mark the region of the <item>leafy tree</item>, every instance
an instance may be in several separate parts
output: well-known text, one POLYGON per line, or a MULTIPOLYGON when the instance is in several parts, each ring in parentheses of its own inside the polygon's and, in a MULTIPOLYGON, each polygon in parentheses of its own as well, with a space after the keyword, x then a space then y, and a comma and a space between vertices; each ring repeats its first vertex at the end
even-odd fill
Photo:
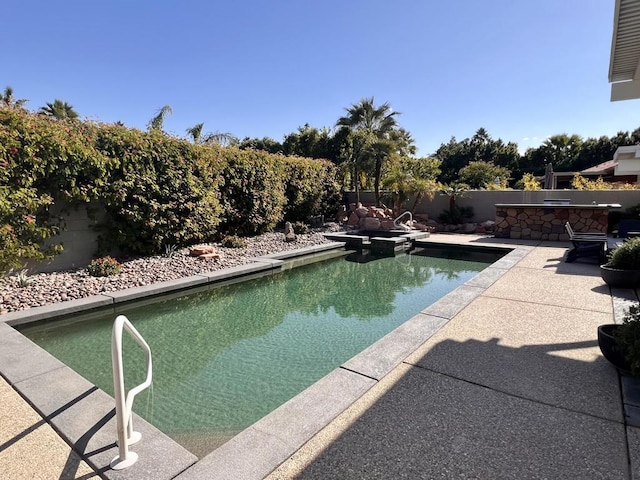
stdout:
POLYGON ((298 127, 298 131, 285 136, 282 146, 284 154, 311 158, 322 158, 334 161, 338 156, 339 150, 335 145, 332 135, 331 130, 327 128, 319 129, 306 124, 302 127, 298 127))
POLYGON ((246 137, 241 141, 239 142, 238 147, 242 150, 255 150, 264 151, 275 154, 283 152, 283 147, 281 143, 269 137, 263 137, 262 139, 246 137))
POLYGON ((460 170, 471 163, 480 161, 491 162, 496 166, 506 168, 513 171, 519 171, 521 158, 516 144, 511 142, 505 144, 501 139, 493 140, 484 128, 480 128, 473 137, 458 141, 453 136, 447 144, 441 144, 434 156, 442 160, 442 173, 439 180, 448 183, 457 181, 460 170))
POLYGON ((400 138, 404 141, 408 140, 408 136, 396 133, 398 126, 395 118, 399 113, 392 110, 390 104, 386 102, 379 106, 375 106, 373 97, 360 99, 360 102, 346 109, 347 115, 339 118, 336 125, 347 127, 355 131, 367 132, 375 138, 376 142, 360 152, 370 156, 374 167, 373 175, 376 203, 379 204, 380 198, 380 185, 382 176, 383 164, 393 151, 404 145, 399 139, 400 138))
POLYGON ((432 198, 441 186, 436 180, 440 172, 439 166, 441 161, 433 158, 418 158, 404 157, 399 161, 394 163, 385 177, 382 184, 391 192, 393 205, 394 209, 400 209, 401 205, 411 196, 415 194, 415 198, 410 210, 413 214, 421 201, 425 196, 432 198))
POLYGON ((159 109, 156 114, 149 122, 147 126, 148 130, 157 130, 162 131, 163 129, 164 120, 167 114, 173 114, 172 109, 169 105, 165 105, 159 109))
POLYGON ((53 103, 47 103, 46 106, 40 108, 39 113, 43 115, 52 117, 58 119, 77 119, 78 115, 70 104, 62 101, 56 98, 53 103))
POLYGON ((26 99, 15 99, 12 87, 7 86, 4 91, 4 92, 0 94, 0 106, 7 108, 18 108, 22 109, 28 100, 26 99))
POLYGON ((464 183, 468 184, 473 189, 479 189, 488 188, 496 183, 502 188, 506 188, 510 175, 510 171, 503 167, 496 166, 491 162, 479 161, 475 161, 462 168, 459 172, 459 180, 464 183))

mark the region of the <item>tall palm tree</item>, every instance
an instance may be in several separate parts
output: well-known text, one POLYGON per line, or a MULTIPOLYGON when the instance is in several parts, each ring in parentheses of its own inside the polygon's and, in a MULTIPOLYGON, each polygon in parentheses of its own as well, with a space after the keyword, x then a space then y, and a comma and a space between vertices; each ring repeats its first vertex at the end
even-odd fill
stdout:
POLYGON ((149 130, 162 130, 163 126, 164 120, 167 114, 172 114, 172 109, 169 105, 165 105, 160 108, 156 114, 149 122, 147 126, 149 130))
POLYGON ((70 104, 62 101, 56 98, 53 103, 47 102, 46 106, 40 108, 39 113, 43 115, 52 117, 58 119, 74 119, 78 118, 78 115, 70 104))
POLYGON ((397 129, 397 123, 395 117, 400 113, 393 111, 388 101, 379 106, 375 106, 374 97, 360 99, 359 103, 354 104, 350 107, 345 109, 348 114, 339 118, 336 124, 338 126, 344 126, 356 131, 365 131, 374 135, 378 141, 375 147, 368 151, 372 157, 374 168, 374 186, 376 202, 378 205, 380 201, 380 187, 383 163, 393 150, 393 138, 392 133, 397 129))
POLYGON ((4 92, 0 94, 0 105, 7 108, 15 108, 22 109, 28 100, 26 99, 15 99, 13 94, 13 90, 11 86, 7 86, 4 91, 4 92))

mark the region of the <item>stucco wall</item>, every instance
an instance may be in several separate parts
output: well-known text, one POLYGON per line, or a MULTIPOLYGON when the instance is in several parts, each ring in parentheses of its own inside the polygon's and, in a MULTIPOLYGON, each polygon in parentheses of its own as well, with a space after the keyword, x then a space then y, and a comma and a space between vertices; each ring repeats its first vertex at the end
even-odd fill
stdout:
POLYGON ((98 246, 97 241, 98 233, 91 228, 95 222, 90 219, 85 206, 65 212, 60 208, 53 208, 51 212, 54 216, 59 216, 63 218, 63 224, 64 228, 58 236, 49 239, 49 243, 62 243, 64 251, 49 261, 28 264, 29 272, 48 272, 75 269, 86 266, 94 257, 98 246))
MULTIPOLYGON (((590 204, 594 202, 602 204, 608 204, 617 203, 622 205, 622 211, 629 207, 640 204, 640 190, 616 190, 594 191, 560 190, 515 191, 468 191, 462 198, 458 198, 456 203, 461 206, 472 206, 474 211, 474 221, 479 222, 495 219, 495 204, 502 203, 510 203, 514 204, 529 203, 541 204, 546 199, 569 199, 571 204, 590 204)), ((449 201, 447 195, 436 195, 433 200, 423 199, 416 210, 416 213, 426 213, 432 218, 437 218, 442 211, 449 208, 449 201)), ((367 191, 360 194, 361 201, 366 204, 374 204, 374 193, 367 191)), ((355 195, 351 192, 348 197, 351 202, 355 201, 355 195)), ((406 205, 408 209, 414 201, 409 200, 406 205)))

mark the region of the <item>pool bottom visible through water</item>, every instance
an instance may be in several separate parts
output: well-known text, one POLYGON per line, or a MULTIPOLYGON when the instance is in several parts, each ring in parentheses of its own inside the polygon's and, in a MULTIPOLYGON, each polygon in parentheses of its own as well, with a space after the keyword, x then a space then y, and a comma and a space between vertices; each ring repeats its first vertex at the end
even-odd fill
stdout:
MULTIPOLYGON (((420 252, 380 258, 356 253, 250 280, 129 309, 125 313, 150 346, 153 358, 153 386, 136 397, 133 410, 196 455, 202 457, 309 386, 431 304, 477 274, 501 255, 468 260, 432 257, 420 252)), ((114 314, 86 320, 55 322, 21 328, 22 333, 108 393, 113 395, 110 346, 114 314)), ((131 388, 144 380, 144 352, 125 334, 124 339, 126 389, 131 388)))

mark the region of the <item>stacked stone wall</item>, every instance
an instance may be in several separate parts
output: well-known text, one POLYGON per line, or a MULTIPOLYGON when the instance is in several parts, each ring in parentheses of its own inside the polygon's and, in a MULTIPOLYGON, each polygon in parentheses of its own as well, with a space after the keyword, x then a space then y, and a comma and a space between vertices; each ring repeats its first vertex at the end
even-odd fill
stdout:
POLYGON ((575 232, 590 232, 607 233, 608 223, 608 210, 600 208, 567 208, 521 207, 510 206, 506 207, 496 207, 495 236, 502 238, 560 241, 570 240, 565 228, 565 222, 569 222, 575 232))

